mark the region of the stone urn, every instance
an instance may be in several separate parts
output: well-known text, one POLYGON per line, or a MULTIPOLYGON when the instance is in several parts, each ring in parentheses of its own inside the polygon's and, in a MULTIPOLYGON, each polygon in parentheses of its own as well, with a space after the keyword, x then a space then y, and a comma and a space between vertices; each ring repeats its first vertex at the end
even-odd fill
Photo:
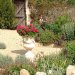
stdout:
POLYGON ((28 38, 23 38, 23 44, 24 48, 28 51, 30 51, 35 47, 35 43, 34 38, 30 37, 26 37, 28 38))

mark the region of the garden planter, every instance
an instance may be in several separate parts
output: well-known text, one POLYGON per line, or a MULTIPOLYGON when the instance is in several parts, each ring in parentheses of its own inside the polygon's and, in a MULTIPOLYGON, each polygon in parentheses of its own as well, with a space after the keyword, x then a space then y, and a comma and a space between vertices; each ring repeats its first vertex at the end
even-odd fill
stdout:
POLYGON ((35 46, 35 43, 34 38, 30 37, 26 37, 28 38, 23 38, 23 44, 24 48, 28 51, 32 50, 35 46))

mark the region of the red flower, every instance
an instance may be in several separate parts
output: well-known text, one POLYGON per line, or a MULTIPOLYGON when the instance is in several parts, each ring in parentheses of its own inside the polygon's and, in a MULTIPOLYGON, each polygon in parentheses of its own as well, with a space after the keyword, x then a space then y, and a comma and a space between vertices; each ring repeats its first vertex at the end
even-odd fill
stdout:
MULTIPOLYGON (((33 25, 33 24, 28 25, 30 26, 18 25, 17 28, 17 32, 22 36, 27 35, 30 36, 28 35, 32 36, 31 35, 27 33, 37 33, 39 32, 37 28, 34 26, 33 25)), ((35 35, 36 34, 34 34, 34 35, 35 35)))
POLYGON ((22 33, 25 33, 24 29, 23 31, 22 29, 22 33))
POLYGON ((28 32, 30 31, 28 26, 25 26, 25 31, 28 32))
POLYGON ((25 27, 24 25, 18 25, 17 28, 17 30, 19 30, 25 27))

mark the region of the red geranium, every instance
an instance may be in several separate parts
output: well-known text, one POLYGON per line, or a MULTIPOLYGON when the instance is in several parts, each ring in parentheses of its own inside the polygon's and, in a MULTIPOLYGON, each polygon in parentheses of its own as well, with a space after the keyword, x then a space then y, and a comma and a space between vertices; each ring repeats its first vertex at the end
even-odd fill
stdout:
POLYGON ((17 27, 17 32, 20 34, 18 35, 25 36, 33 36, 37 33, 39 32, 37 28, 31 24, 29 26, 19 25, 17 27))

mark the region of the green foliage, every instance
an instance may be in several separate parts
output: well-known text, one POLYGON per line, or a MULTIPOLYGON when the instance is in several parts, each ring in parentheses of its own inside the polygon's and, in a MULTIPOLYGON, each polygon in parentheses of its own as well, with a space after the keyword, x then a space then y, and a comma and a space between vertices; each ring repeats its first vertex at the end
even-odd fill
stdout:
POLYGON ((9 67, 8 70, 9 74, 19 75, 20 73, 20 71, 21 67, 16 65, 13 65, 9 67))
POLYGON ((37 21, 34 21, 33 25, 39 30, 40 33, 42 30, 43 30, 40 25, 39 25, 37 21))
POLYGON ((13 65, 8 68, 9 73, 17 75, 19 75, 21 69, 25 69, 29 71, 30 75, 34 75, 36 70, 34 67, 35 66, 31 66, 33 65, 25 58, 26 57, 22 55, 17 57, 16 56, 15 63, 13 65))
POLYGON ((68 0, 67 3, 67 4, 71 5, 75 5, 75 0, 68 0))
POLYGON ((59 34, 57 33, 62 33, 62 31, 61 26, 65 24, 66 23, 71 21, 71 18, 66 14, 64 15, 62 15, 57 18, 54 23, 50 24, 50 31, 51 29, 54 33, 59 34))
POLYGON ((24 55, 19 55, 21 56, 17 56, 15 59, 15 64, 19 64, 17 65, 22 64, 26 64, 24 63, 28 64, 28 60, 26 59, 24 55))
POLYGON ((64 56, 61 56, 59 55, 59 56, 45 56, 45 57, 41 58, 38 60, 38 69, 39 71, 44 71, 47 72, 48 70, 51 70, 54 71, 52 72, 53 74, 52 75, 54 75, 54 73, 58 74, 58 75, 60 74, 60 75, 64 75, 66 71, 66 68, 70 64, 69 60, 67 60, 64 56), (59 73, 59 74, 58 73, 59 73), (61 73, 61 74, 60 73, 61 73))
POLYGON ((56 19, 55 24, 61 25, 60 26, 66 23, 71 21, 71 19, 69 15, 67 14, 65 14, 60 16, 56 19))
POLYGON ((15 11, 14 6, 12 2, 12 0, 5 0, 7 1, 3 0, 0 0, 0 28, 5 29, 14 29, 15 28, 14 24, 14 20, 16 19, 14 19, 15 15, 15 11))
POLYGON ((0 49, 6 49, 6 45, 4 43, 0 43, 0 49))
POLYGON ((34 75, 36 71, 36 70, 33 66, 24 64, 23 63, 22 68, 23 68, 29 71, 30 75, 34 75))
POLYGON ((9 73, 13 74, 18 75, 20 74, 20 70, 23 69, 25 69, 29 71, 30 75, 34 75, 36 71, 35 70, 29 63, 29 65, 27 64, 23 64, 19 65, 17 64, 12 66, 8 69, 9 73))
POLYGON ((44 45, 47 45, 52 43, 53 41, 53 33, 47 30, 43 31, 45 30, 41 31, 37 37, 36 36, 36 40, 44 45))
POLYGON ((64 50, 68 53, 66 55, 68 59, 72 61, 71 65, 72 64, 75 64, 75 41, 71 41, 66 44, 64 50))
POLYGON ((51 24, 50 26, 50 30, 51 30, 56 34, 61 33, 61 29, 60 25, 56 24, 51 24))
POLYGON ((75 37, 74 30, 75 32, 75 24, 73 22, 69 22, 67 23, 62 26, 62 30, 65 37, 65 39, 70 40, 74 39, 75 37))
POLYGON ((12 58, 8 56, 3 56, 1 53, 0 56, 0 68, 5 68, 11 65, 13 62, 12 58))
POLYGON ((50 24, 49 24, 45 22, 43 22, 42 26, 44 30, 50 30, 50 24))

